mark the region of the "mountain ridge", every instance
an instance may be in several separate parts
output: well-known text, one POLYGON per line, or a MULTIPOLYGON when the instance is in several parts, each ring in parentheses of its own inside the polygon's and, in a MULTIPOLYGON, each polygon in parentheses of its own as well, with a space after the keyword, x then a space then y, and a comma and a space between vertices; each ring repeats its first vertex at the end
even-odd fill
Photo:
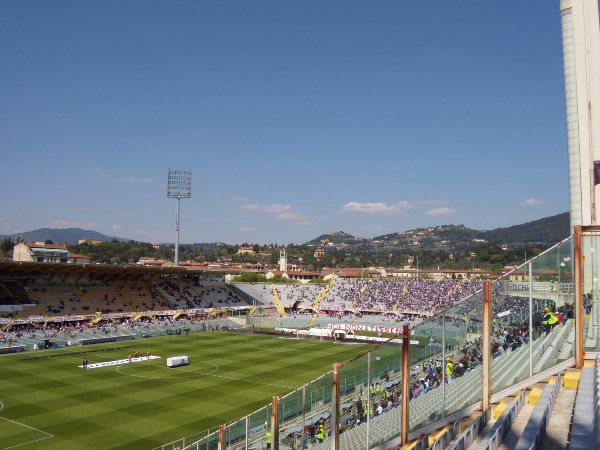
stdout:
POLYGON ((469 228, 464 225, 443 225, 420 228, 376 236, 371 239, 351 235, 342 231, 325 233, 304 244, 310 246, 331 246, 341 248, 348 248, 368 244, 375 247, 388 248, 405 248, 418 247, 424 249, 466 250, 484 242, 496 242, 512 246, 534 244, 552 245, 570 236, 570 229, 569 212, 563 213, 508 227, 502 227, 489 230, 478 230, 469 228))
POLYGON ((34 230, 4 235, 0 235, 0 239, 10 238, 14 240, 20 238, 27 242, 41 242, 50 240, 56 243, 78 244, 80 239, 96 239, 104 241, 111 241, 115 239, 121 242, 129 242, 130 239, 106 235, 97 231, 78 228, 41 228, 34 230))
MULTIPOLYGON (((502 227, 489 230, 478 230, 469 228, 464 225, 443 225, 419 228, 376 236, 371 239, 352 235, 343 231, 327 232, 301 245, 310 246, 330 246, 338 248, 358 248, 365 247, 388 248, 408 248, 464 250, 484 242, 497 242, 511 246, 533 244, 552 245, 570 236, 569 212, 563 213, 508 227, 502 227)), ((0 239, 22 239, 29 242, 51 240, 56 243, 78 244, 79 239, 87 238, 108 241, 115 239, 121 242, 129 242, 131 239, 106 235, 97 231, 78 228, 43 228, 26 232, 0 235, 0 239)), ((212 245, 220 246, 225 244, 219 243, 206 243, 205 246, 212 245)))

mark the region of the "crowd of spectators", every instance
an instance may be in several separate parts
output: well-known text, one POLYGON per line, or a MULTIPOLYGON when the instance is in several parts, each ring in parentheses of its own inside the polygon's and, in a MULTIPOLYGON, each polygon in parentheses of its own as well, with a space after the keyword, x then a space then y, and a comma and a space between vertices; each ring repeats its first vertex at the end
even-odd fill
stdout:
MULTIPOLYGON (((317 306, 319 313, 337 317, 358 316, 365 314, 381 314, 392 313, 402 319, 409 319, 416 315, 424 317, 444 308, 451 306, 481 289, 481 282, 464 281, 402 280, 339 279, 335 280, 317 306)), ((298 302, 297 307, 293 312, 298 314, 298 310, 311 307, 320 292, 324 289, 325 285, 288 284, 275 286, 282 305, 287 308, 298 302)), ((270 285, 250 284, 238 284, 239 288, 265 306, 274 306, 274 299, 270 285)))
POLYGON ((392 311, 400 313, 433 313, 440 309, 448 307, 480 290, 482 286, 480 282, 464 281, 459 282, 449 280, 437 281, 412 279, 410 280, 338 280, 334 286, 339 285, 335 293, 342 296, 336 299, 332 298, 328 301, 343 305, 352 304, 356 310, 381 312, 392 311))

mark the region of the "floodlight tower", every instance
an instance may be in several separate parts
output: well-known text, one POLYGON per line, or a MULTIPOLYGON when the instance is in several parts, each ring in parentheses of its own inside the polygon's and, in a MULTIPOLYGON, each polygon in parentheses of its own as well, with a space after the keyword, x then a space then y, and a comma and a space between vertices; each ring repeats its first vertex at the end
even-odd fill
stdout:
POLYGON ((187 170, 169 169, 168 178, 168 184, 167 197, 177 199, 176 220, 176 240, 175 245, 174 266, 177 267, 179 260, 179 235, 180 213, 180 198, 191 198, 191 179, 192 173, 191 169, 187 170))

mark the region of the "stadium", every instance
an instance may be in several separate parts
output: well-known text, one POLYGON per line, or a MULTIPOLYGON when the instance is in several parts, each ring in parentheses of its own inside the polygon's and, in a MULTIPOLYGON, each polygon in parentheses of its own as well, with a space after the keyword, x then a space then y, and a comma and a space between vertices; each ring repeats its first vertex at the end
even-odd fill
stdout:
POLYGON ((600 213, 594 202, 600 178, 600 127, 594 114, 600 79, 591 62, 600 62, 600 37, 597 0, 561 1, 569 159, 571 236, 498 278, 486 281, 405 279, 369 279, 332 276, 322 283, 239 283, 228 272, 176 267, 158 268, 53 262, 1 262, 0 270, 0 449, 315 449, 519 449, 559 448, 576 450, 600 448, 600 305, 598 245, 600 213))
POLYGON ((584 382, 583 356, 591 357, 597 346, 592 287, 580 280, 597 236, 594 231, 576 228, 578 233, 494 282, 348 279, 334 277, 325 284, 226 283, 222 273, 196 273, 176 267, 166 269, 42 263, 2 263, 2 305, 20 309, 19 318, 2 318, 2 422, 3 448, 265 448, 268 442, 280 448, 394 448, 411 441, 418 449, 457 439, 466 432, 498 428, 497 424, 536 404, 550 407, 560 387, 565 391, 584 382), (547 308, 562 318, 550 328, 543 321, 547 308), (167 368, 168 358, 186 356, 190 364, 167 368))

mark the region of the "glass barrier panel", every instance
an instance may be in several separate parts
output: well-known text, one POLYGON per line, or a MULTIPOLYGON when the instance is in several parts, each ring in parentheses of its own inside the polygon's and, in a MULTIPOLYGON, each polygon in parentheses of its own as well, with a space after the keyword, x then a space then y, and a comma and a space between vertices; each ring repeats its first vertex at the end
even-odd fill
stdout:
POLYGON ((300 441, 303 435, 302 417, 303 409, 302 389, 299 389, 279 399, 278 407, 279 437, 280 448, 300 448, 300 441))
MULTIPOLYGON (((269 405, 258 410, 247 416, 248 420, 247 426, 248 428, 247 437, 249 448, 261 448, 266 446, 267 432, 270 432, 271 416, 272 408, 270 403, 269 405)), ((247 439, 244 436, 244 441, 247 439)), ((245 430, 246 424, 245 423, 244 428, 245 430)))
POLYGON ((314 428, 315 432, 315 440, 322 441, 330 434, 331 408, 331 396, 332 374, 330 372, 315 380, 305 386, 305 425, 314 428), (323 431, 321 435, 319 431, 321 424, 323 427, 323 431))
POLYGON ((573 317, 574 295, 572 275, 572 240, 568 239, 534 258, 531 262, 531 271, 533 322, 532 368, 533 374, 539 373, 573 356, 574 352, 575 327, 573 317))
POLYGON ((218 448, 219 427, 214 427, 209 429, 204 432, 202 437, 198 437, 198 440, 194 441, 186 437, 185 443, 181 447, 177 446, 174 449, 180 448, 186 450, 217 450, 218 448), (193 442, 192 444, 188 444, 188 442, 193 442))
POLYGON ((409 430, 413 431, 441 419, 443 415, 441 382, 442 384, 443 352, 443 312, 425 321, 413 328, 411 332, 411 343, 409 350, 410 381, 409 386, 409 430))
POLYGON ((370 351, 370 380, 371 384, 368 388, 368 408, 370 412, 368 423, 368 443, 370 447, 383 444, 400 435, 400 408, 394 406, 394 401, 399 406, 399 397, 401 390, 400 377, 401 373, 402 343, 400 338, 390 340, 370 351))
POLYGON ((198 446, 197 450, 218 450, 219 437, 219 433, 218 428, 215 432, 211 433, 205 441, 207 441, 200 446, 198 446))
POLYGON ((600 351, 600 285, 598 281, 600 276, 600 236, 592 234, 582 236, 582 274, 583 284, 582 288, 584 324, 584 351, 600 351))
MULTIPOLYGON (((340 396, 340 421, 339 425, 340 435, 339 442, 341 450, 352 450, 356 448, 366 448, 367 429, 366 422, 368 387, 368 356, 364 355, 339 368, 340 396)), ((309 442, 316 442, 312 435, 309 442)))
POLYGON ((238 449, 245 448, 247 431, 246 428, 248 422, 245 417, 232 423, 228 424, 225 430, 225 449, 238 449))
POLYGON ((527 264, 513 271, 511 277, 519 277, 519 281, 510 281, 506 277, 491 284, 491 316, 492 316, 490 341, 492 358, 491 367, 491 394, 499 392, 530 377, 530 310, 528 272, 529 265, 527 264))
POLYGON ((483 314, 483 292, 480 291, 445 311, 443 318, 445 347, 444 376, 445 382, 442 386, 443 396, 444 417, 473 405, 481 401, 482 397, 481 381, 482 377, 481 331, 483 314))

